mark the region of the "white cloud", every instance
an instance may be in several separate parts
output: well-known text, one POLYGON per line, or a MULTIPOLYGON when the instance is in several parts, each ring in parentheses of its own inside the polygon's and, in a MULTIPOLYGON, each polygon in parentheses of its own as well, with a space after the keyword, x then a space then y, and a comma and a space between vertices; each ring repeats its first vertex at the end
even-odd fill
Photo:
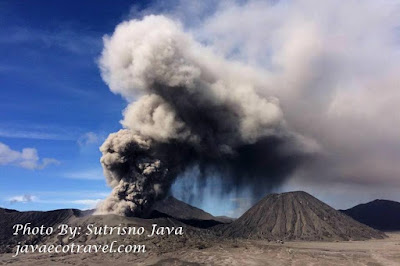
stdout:
POLYGON ((86 198, 84 199, 64 199, 44 200, 40 200, 40 203, 47 204, 58 204, 66 206, 68 208, 73 208, 73 205, 77 205, 79 209, 91 209, 96 208, 98 204, 103 200, 101 199, 94 199, 86 198))
POLYGON ((77 142, 81 147, 84 146, 86 146, 92 144, 98 144, 105 139, 103 138, 105 137, 100 136, 97 134, 93 132, 88 132, 79 137, 79 138, 77 142))
POLYGON ((46 158, 40 159, 37 150, 34 148, 24 148, 20 151, 13 150, 8 146, 0 142, 0 165, 13 165, 32 170, 38 169, 42 169, 52 164, 59 164, 58 160, 51 158, 46 158))
POLYGON ((63 175, 65 178, 76 179, 97 180, 104 180, 104 176, 101 168, 96 168, 94 169, 86 169, 78 171, 66 173, 63 175))
POLYGON ((37 201, 38 199, 37 197, 29 194, 25 194, 25 195, 14 196, 8 199, 8 200, 11 204, 16 203, 24 203, 37 201))
POLYGON ((79 199, 81 200, 76 200, 70 201, 71 204, 82 205, 83 208, 86 209, 91 209, 96 207, 102 200, 100 199, 79 199))
POLYGON ((26 131, 13 131, 0 129, 0 135, 1 137, 14 138, 33 139, 48 140, 72 140, 72 138, 64 135, 60 135, 51 133, 38 132, 26 131))
POLYGON ((74 141, 78 138, 82 131, 80 128, 72 127, 67 127, 64 125, 44 124, 18 123, 0 123, 0 137, 11 138, 35 139, 46 140, 74 141))
POLYGON ((79 32, 74 30, 66 25, 64 25, 63 30, 52 31, 44 30, 40 30, 28 27, 11 27, 4 31, 0 36, 0 43, 5 44, 14 44, 35 43, 44 47, 56 47, 78 55, 97 52, 101 45, 101 38, 86 31, 79 32))
MULTIPOLYGON (((4 199, 10 204, 34 202, 40 204, 57 204, 71 208, 75 205, 82 209, 90 209, 95 208, 102 199, 98 198, 91 198, 89 197, 94 196, 105 197, 109 193, 91 193, 85 194, 88 198, 79 199, 63 198, 53 198, 49 197, 45 198, 40 198, 31 194, 27 194, 12 196, 4 199)), ((79 194, 75 193, 74 195, 76 196, 79 194)), ((63 192, 59 192, 61 193, 56 194, 63 194, 63 192)), ((82 192, 79 193, 82 194, 82 192)))
POLYGON ((62 190, 60 191, 52 190, 50 191, 36 191, 35 194, 41 197, 45 198, 52 197, 50 198, 58 197, 73 198, 78 197, 82 195, 84 195, 89 198, 100 198, 105 197, 109 195, 110 191, 103 191, 83 190, 72 190, 66 191, 62 190))

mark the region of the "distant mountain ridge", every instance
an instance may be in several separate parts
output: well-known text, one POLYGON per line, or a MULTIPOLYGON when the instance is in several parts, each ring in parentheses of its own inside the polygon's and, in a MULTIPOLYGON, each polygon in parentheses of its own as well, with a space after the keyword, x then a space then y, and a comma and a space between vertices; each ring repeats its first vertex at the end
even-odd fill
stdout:
POLYGON ((360 204, 346 210, 339 210, 343 213, 351 217, 359 222, 367 225, 373 228, 384 231, 400 231, 400 203, 398 202, 387 200, 378 199, 364 204, 360 204))

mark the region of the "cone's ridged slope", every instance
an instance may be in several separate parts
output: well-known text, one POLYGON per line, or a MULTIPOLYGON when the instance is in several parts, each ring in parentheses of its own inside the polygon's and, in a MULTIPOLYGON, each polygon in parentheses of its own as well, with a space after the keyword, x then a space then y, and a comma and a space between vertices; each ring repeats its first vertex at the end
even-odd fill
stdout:
POLYGON ((360 240, 385 237, 384 233, 373 229, 354 220, 348 216, 336 210, 319 200, 305 192, 290 192, 279 194, 271 194, 265 197, 245 213, 238 219, 231 224, 221 227, 222 234, 229 237, 254 238, 277 240, 275 239, 290 240, 360 240))

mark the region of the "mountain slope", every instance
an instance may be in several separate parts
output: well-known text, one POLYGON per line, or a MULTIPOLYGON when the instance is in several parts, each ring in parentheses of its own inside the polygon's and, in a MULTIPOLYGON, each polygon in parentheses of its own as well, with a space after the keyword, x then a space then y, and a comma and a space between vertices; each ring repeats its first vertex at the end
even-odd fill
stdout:
POLYGON ((152 209, 166 214, 177 219, 189 219, 208 220, 212 220, 216 218, 212 215, 200 209, 190 205, 171 196, 157 202, 153 205, 152 209))
POLYGON ((400 203, 398 202, 386 200, 376 200, 363 204, 361 204, 346 210, 342 210, 340 211, 351 217, 359 222, 367 225, 371 227, 379 230, 388 231, 396 231, 400 230, 400 203))
POLYGON ((305 192, 291 192, 279 194, 270 194, 264 198, 231 224, 220 227, 223 235, 230 237, 257 238, 275 240, 275 239, 296 240, 358 240, 374 238, 381 238, 385 237, 384 233, 380 232, 358 222, 334 209, 305 192))
POLYGON ((185 223, 196 227, 207 228, 215 225, 227 223, 231 221, 226 218, 216 217, 200 209, 190 205, 171 196, 168 197, 154 204, 150 213, 149 218, 170 217, 176 219, 185 223))

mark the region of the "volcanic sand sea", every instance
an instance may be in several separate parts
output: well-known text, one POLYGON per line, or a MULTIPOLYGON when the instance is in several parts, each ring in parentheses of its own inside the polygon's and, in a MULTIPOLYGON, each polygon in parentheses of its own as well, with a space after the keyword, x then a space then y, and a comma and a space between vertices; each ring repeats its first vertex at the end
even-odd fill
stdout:
POLYGON ((111 265, 115 266, 131 264, 142 265, 333 265, 400 265, 400 232, 387 233, 389 237, 385 239, 361 241, 322 242, 310 241, 290 241, 282 244, 260 240, 227 240, 220 242, 206 243, 202 246, 178 249, 159 254, 157 252, 145 255, 125 254, 104 254, 100 253, 94 254, 44 255, 35 254, 23 255, 13 258, 11 253, 0 254, 0 265, 57 265, 111 265))

